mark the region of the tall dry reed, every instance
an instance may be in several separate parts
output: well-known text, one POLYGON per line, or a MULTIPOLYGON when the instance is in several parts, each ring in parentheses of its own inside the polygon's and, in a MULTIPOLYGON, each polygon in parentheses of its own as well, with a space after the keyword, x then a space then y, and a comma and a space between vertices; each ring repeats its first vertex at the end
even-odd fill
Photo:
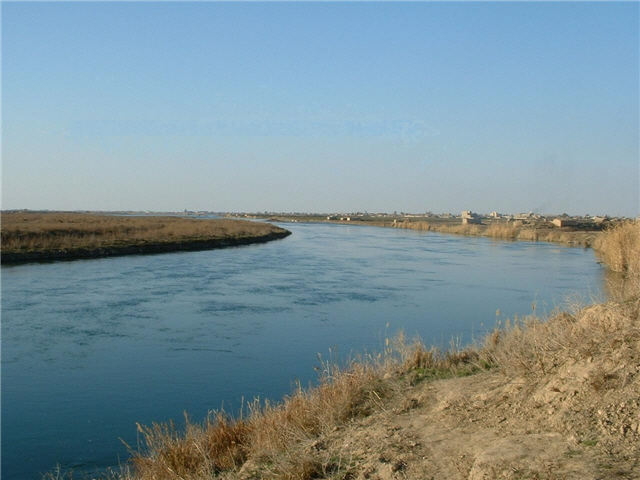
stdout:
POLYGON ((592 246, 595 240, 601 232, 567 231, 547 227, 525 226, 515 226, 511 224, 497 224, 483 225, 475 224, 467 225, 446 223, 442 224, 423 221, 410 222, 410 220, 388 225, 398 228, 426 231, 431 231, 439 233, 469 236, 481 236, 500 239, 527 241, 542 241, 573 245, 592 246))
POLYGON ((594 247, 603 263, 611 270, 632 276, 636 276, 640 275, 640 220, 636 220, 618 224, 607 230, 605 235, 600 236, 596 242, 594 247))

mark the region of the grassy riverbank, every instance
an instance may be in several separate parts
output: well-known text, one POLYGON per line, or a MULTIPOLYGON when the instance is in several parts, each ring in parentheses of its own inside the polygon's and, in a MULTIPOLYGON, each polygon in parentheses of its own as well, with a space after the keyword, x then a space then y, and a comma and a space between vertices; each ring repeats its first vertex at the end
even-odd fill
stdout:
POLYGON ((416 221, 418 222, 400 222, 387 224, 382 226, 399 228, 469 236, 479 236, 502 239, 525 241, 541 241, 572 245, 578 245, 592 248, 602 231, 595 231, 574 230, 566 228, 556 228, 529 226, 516 226, 509 224, 469 225, 416 221))
POLYGON ((291 216, 281 215, 267 218, 273 221, 288 222, 333 223, 357 226, 369 226, 427 231, 448 234, 468 236, 479 236, 500 239, 524 241, 543 241, 575 246, 592 247, 607 225, 603 224, 583 224, 572 227, 556 227, 548 220, 530 222, 485 219, 482 224, 462 224, 460 218, 431 218, 427 219, 395 217, 357 217, 341 220, 318 216, 291 216))
POLYGON ((172 423, 139 428, 142 442, 122 471, 113 476, 122 479, 315 479, 488 479, 535 479, 640 478, 640 227, 637 222, 621 225, 601 236, 596 246, 604 265, 625 275, 626 287, 613 301, 589 306, 571 305, 547 318, 531 316, 510 321, 473 347, 442 352, 400 337, 388 342, 385 352, 356 360, 343 369, 329 363, 320 365, 320 385, 309 389, 298 388, 278 404, 251 402, 242 418, 232 419, 218 411, 202 424, 188 423, 186 431, 177 431, 172 423))
POLYGON ((291 232, 269 224, 249 221, 208 219, 192 219, 176 217, 155 217, 96 215, 80 213, 1 213, 2 264, 65 259, 102 257, 107 256, 201 250, 264 242, 286 237, 291 232))

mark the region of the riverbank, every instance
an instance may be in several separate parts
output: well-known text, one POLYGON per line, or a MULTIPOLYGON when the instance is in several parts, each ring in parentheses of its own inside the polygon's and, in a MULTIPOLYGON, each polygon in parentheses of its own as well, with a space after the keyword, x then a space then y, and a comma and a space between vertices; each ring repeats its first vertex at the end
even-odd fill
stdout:
POLYGON ((507 323, 473 347, 442 352, 399 337, 387 341, 385 350, 376 356, 364 356, 343 369, 330 363, 320 363, 320 385, 309 389, 298 388, 279 404, 250 403, 244 416, 234 420, 222 413, 215 413, 203 424, 189 423, 185 432, 178 432, 171 423, 139 428, 142 442, 123 471, 115 475, 122 479, 197 479, 210 478, 243 479, 281 478, 292 479, 485 479, 494 478, 579 479, 640 478, 640 348, 640 224, 636 222, 620 226, 600 236, 597 248, 605 265, 626 275, 625 288, 607 303, 587 306, 567 305, 566 310, 544 318, 533 315, 507 323))
POLYGON ((312 216, 273 216, 267 218, 271 221, 286 222, 332 223, 348 225, 407 229, 466 236, 479 236, 497 239, 520 241, 538 241, 549 242, 572 246, 593 247, 597 240, 604 230, 605 225, 596 225, 577 227, 555 227, 549 222, 540 222, 524 223, 520 221, 488 220, 484 223, 478 224, 462 224, 460 218, 433 218, 426 220, 415 218, 390 218, 367 217, 343 219, 328 219, 324 217, 312 216))
POLYGON ((3 213, 1 220, 2 253, 1 264, 18 264, 22 263, 129 255, 152 254, 182 251, 197 251, 267 242, 283 238, 291 234, 288 230, 265 223, 222 219, 190 219, 175 217, 148 217, 97 215, 78 213, 3 213))
POLYGON ((593 247, 602 232, 598 231, 573 230, 569 228, 554 228, 530 226, 517 226, 506 224, 472 225, 433 223, 417 221, 419 222, 401 222, 380 225, 380 226, 435 232, 439 233, 469 236, 479 236, 500 239, 523 241, 540 241, 587 247, 593 247))

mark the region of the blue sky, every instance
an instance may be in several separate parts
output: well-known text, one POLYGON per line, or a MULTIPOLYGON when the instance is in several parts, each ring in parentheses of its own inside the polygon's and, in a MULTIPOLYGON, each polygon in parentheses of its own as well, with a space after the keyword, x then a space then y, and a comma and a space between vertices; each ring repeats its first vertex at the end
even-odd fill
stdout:
POLYGON ((118 210, 343 211, 481 211, 639 215, 639 3, 212 3, 22 3, 2 2, 2 208, 118 210))

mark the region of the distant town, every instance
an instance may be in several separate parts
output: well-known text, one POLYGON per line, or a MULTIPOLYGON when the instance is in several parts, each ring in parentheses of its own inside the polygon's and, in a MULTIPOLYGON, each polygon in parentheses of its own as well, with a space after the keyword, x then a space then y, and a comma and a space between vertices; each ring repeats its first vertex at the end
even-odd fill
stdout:
MULTIPOLYGON (((495 211, 488 213, 477 213, 470 210, 465 210, 458 214, 452 213, 435 213, 428 211, 423 213, 395 212, 327 212, 323 213, 305 212, 276 212, 272 211, 256 212, 199 211, 185 209, 181 211, 96 211, 77 210, 72 212, 114 215, 154 215, 197 217, 211 217, 255 219, 262 219, 278 222, 297 222, 364 223, 387 223, 430 222, 435 224, 490 225, 507 225, 515 227, 552 228, 562 228, 584 230, 601 230, 610 224, 625 220, 628 217, 612 217, 605 215, 584 215, 572 216, 565 213, 555 215, 530 212, 526 213, 502 213, 495 211)), ((36 213, 46 213, 52 210, 35 210, 22 209, 18 210, 3 210, 3 213, 27 212, 36 213)), ((69 211, 60 213, 72 213, 69 211)))

